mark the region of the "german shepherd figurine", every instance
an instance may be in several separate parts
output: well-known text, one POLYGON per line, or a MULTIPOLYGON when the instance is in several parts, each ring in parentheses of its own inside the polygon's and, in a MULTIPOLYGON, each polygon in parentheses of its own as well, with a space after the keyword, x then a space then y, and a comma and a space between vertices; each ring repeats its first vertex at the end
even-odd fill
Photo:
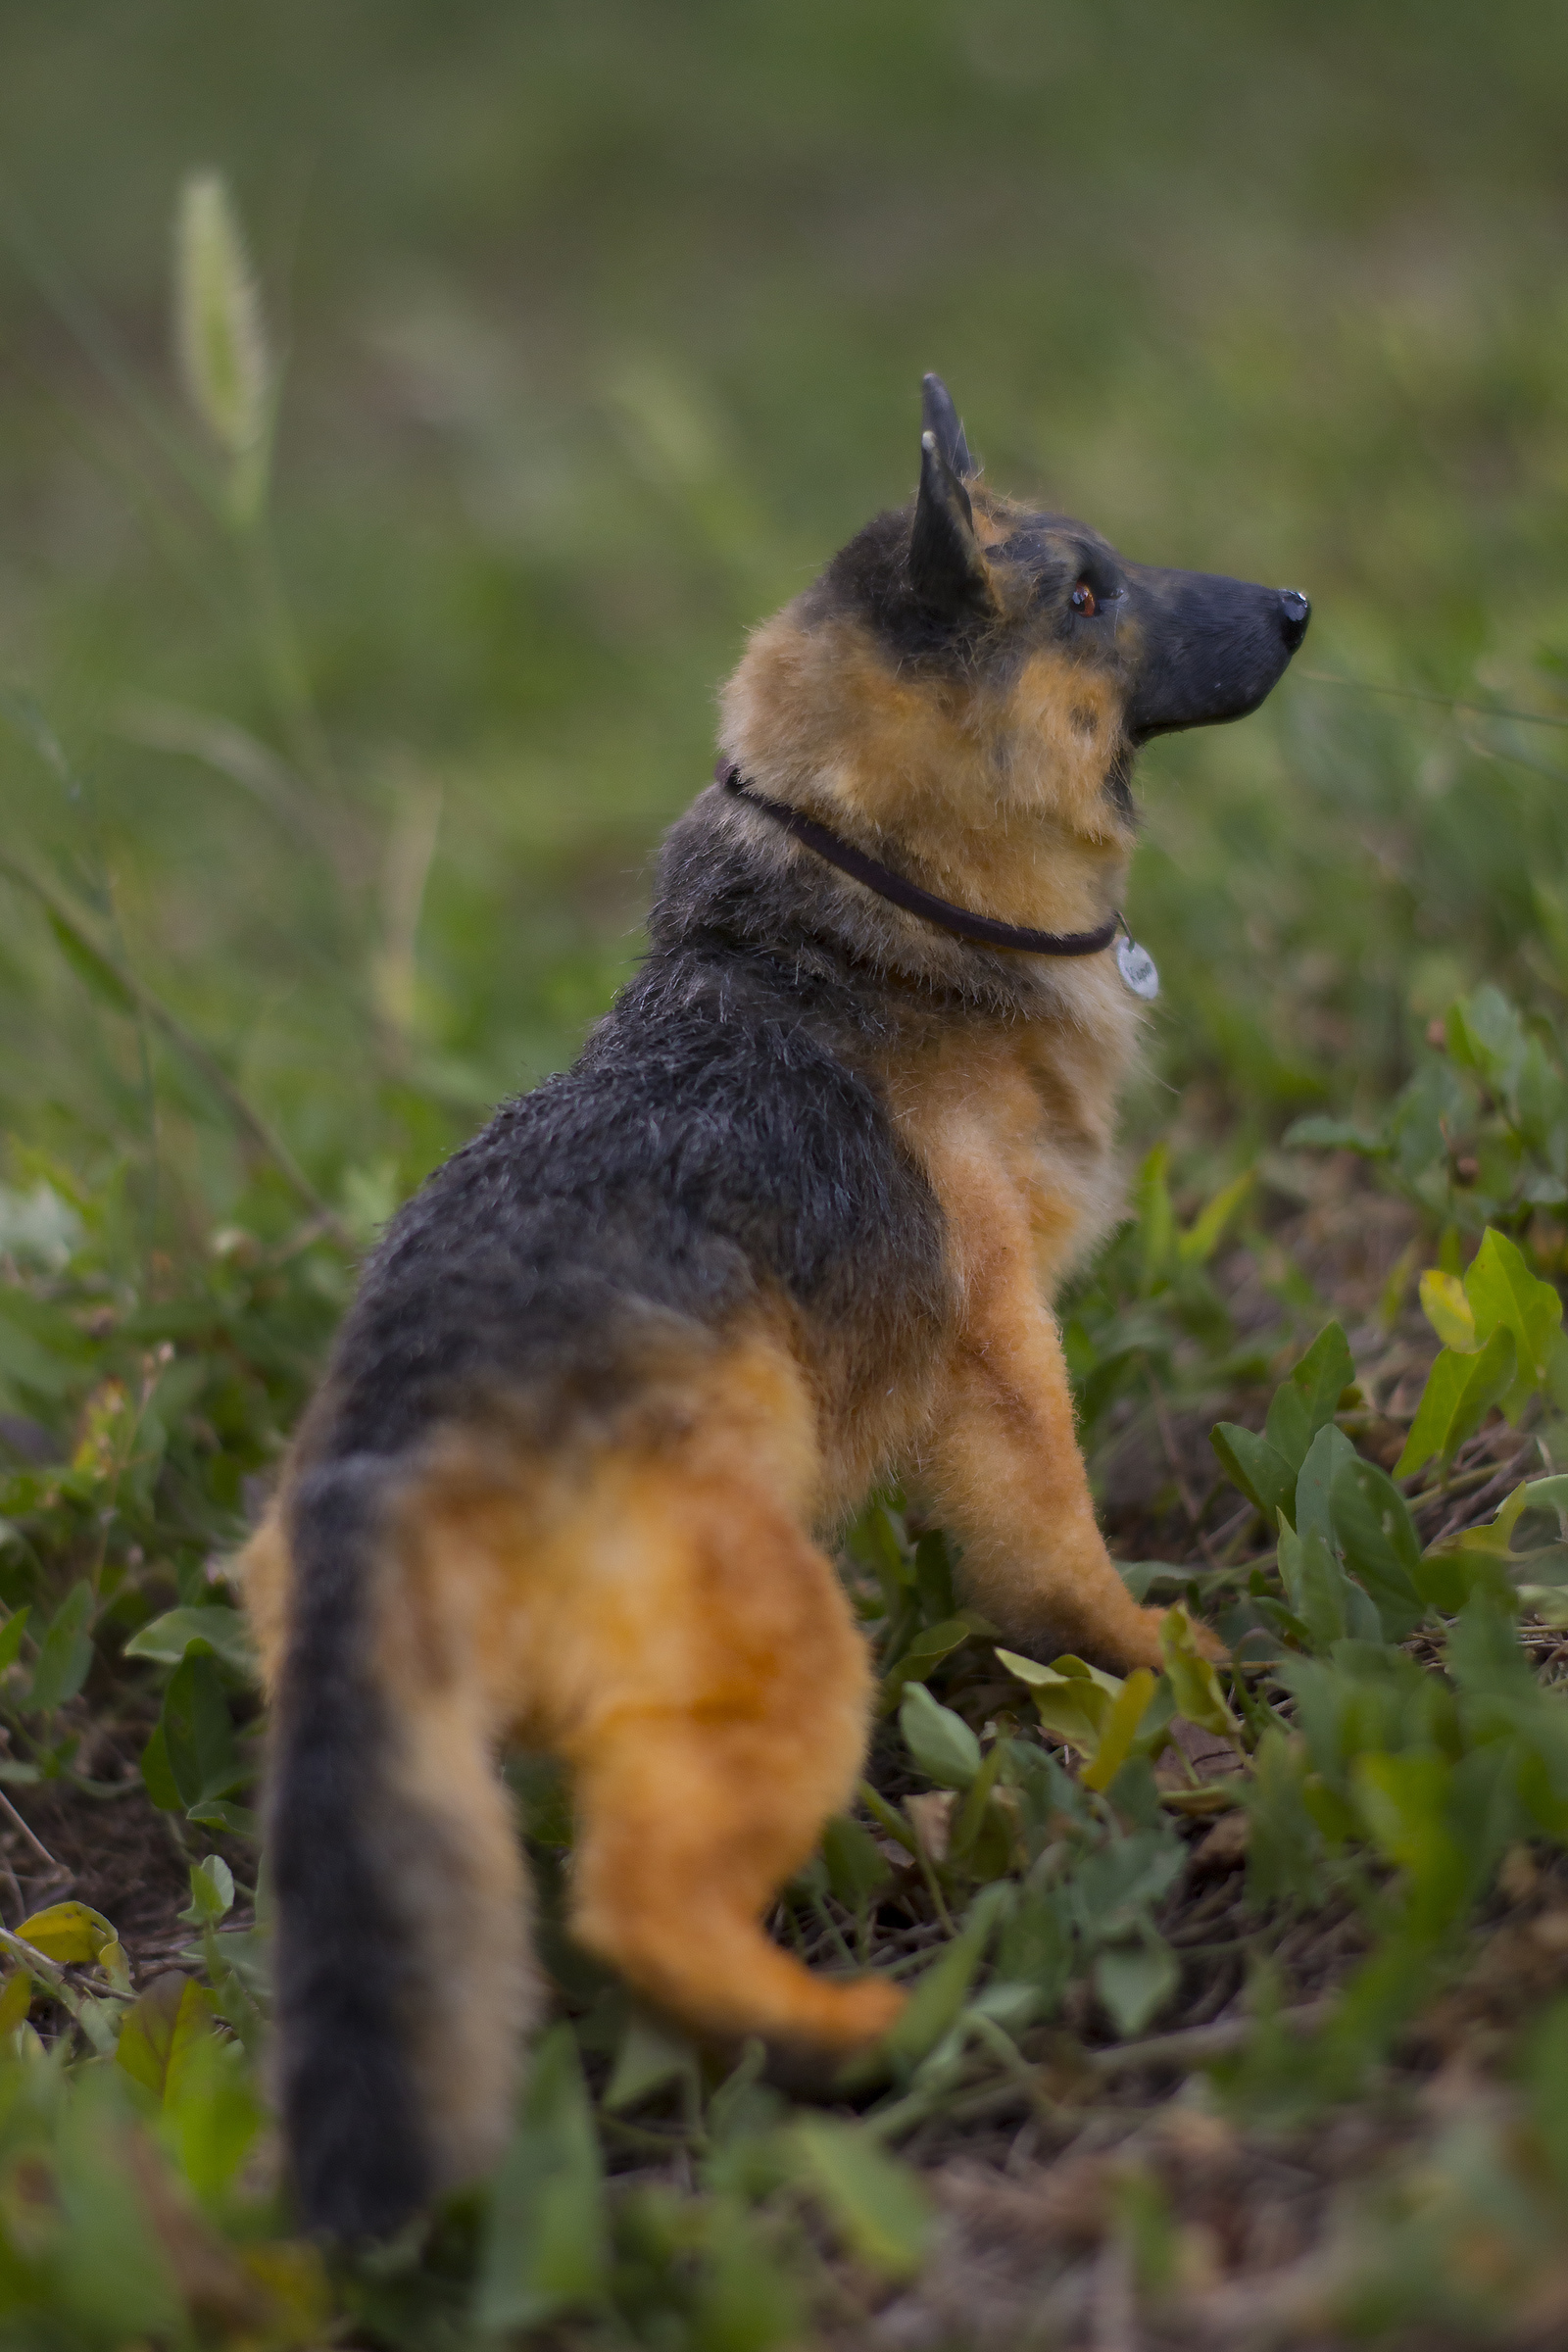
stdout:
POLYGON ((969 1597, 1017 1643, 1075 1646, 1119 1667, 1159 1664, 1158 1612, 1134 1604, 1096 1529, 1051 1295, 1119 1215, 1113 1106, 1136 1048, 1148 964, 1112 953, 1135 824, 1128 771, 1149 737, 1252 711, 1304 636, 1304 595, 1126 562, 1096 532, 984 488, 945 386, 927 376, 918 497, 868 523, 807 591, 754 636, 723 699, 722 768, 665 841, 643 965, 567 1072, 510 1104, 397 1215, 372 1259, 245 1572, 273 1706, 270 1807, 282 2117, 305 2224, 345 2237, 380 2233, 495 2158, 510 2127, 516 2044, 535 2011, 524 1874, 497 1751, 514 1740, 564 1760, 574 1788, 573 1935, 647 1999, 702 2035, 845 2054, 883 2033, 904 1996, 886 1980, 827 1981, 768 1941, 760 1921, 855 1784, 867 1734, 868 1657, 820 1536, 892 1474, 958 1538, 969 1597))

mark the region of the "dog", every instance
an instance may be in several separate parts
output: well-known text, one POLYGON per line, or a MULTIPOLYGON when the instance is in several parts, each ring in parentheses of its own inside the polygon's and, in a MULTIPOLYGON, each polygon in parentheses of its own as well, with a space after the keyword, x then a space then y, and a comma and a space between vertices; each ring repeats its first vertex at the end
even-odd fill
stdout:
POLYGON ((1160 1666, 1159 1612, 1134 1603, 1097 1530, 1051 1296, 1120 1215, 1113 1120, 1152 968, 1117 936, 1135 826, 1131 762, 1152 736, 1249 713, 1281 677, 1310 612, 1302 594, 1127 562, 1094 530, 987 488, 942 382, 925 378, 918 496, 864 527, 807 591, 754 634, 722 700, 721 769, 664 841, 643 962, 569 1070, 509 1104, 391 1220, 243 1568, 271 1705, 267 1833, 275 1908, 277 2085, 303 2222, 345 2239, 381 2234, 495 2159, 511 2125, 516 2049, 537 2009, 522 1862, 497 1753, 511 1741, 564 1760, 574 1791, 571 1933, 644 1999, 710 2040, 758 2035, 782 2053, 851 2054, 887 2030, 904 1997, 886 1979, 828 1980, 771 1943, 760 1922, 854 1787, 868 1734, 869 1659, 822 1539, 881 1480, 893 1475, 957 1537, 968 1597, 1020 1645, 1068 1644, 1116 1667, 1160 1666))

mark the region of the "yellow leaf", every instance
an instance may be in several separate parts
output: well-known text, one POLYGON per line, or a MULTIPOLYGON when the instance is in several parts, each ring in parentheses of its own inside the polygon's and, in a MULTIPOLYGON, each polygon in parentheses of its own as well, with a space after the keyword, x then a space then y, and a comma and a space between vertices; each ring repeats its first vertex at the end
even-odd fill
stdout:
POLYGON ((0 1988, 0 2041, 27 2019, 32 1991, 31 1981, 24 1970, 17 1970, 0 1988))
POLYGON ((103 1916, 78 1901, 65 1901, 48 1907, 24 1921, 15 1933, 43 1956, 63 1964, 80 1964, 98 1960, 106 1945, 118 1945, 117 1932, 103 1916))
POLYGON ((1474 1352, 1478 1345, 1474 1311, 1461 1280, 1456 1276, 1439 1269, 1429 1269, 1420 1276, 1419 1294, 1422 1310, 1444 1345, 1458 1353, 1474 1352))
POLYGON ((1155 1688, 1156 1677, 1148 1668, 1139 1668, 1127 1677, 1106 1714, 1093 1761, 1080 1776, 1084 1786, 1102 1792, 1125 1762, 1155 1688))
POLYGON ((1234 1737, 1237 1727, 1212 1661, 1201 1653, 1195 1639, 1192 1621, 1185 1608, 1178 1604, 1167 1610, 1160 1626, 1160 1638, 1168 1675, 1180 1713, 1199 1727, 1223 1737, 1234 1737))

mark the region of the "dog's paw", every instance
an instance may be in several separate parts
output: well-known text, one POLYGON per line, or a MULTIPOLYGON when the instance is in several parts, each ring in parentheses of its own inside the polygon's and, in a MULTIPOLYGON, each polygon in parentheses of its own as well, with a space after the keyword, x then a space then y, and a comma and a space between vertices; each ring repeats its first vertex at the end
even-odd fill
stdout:
POLYGON ((869 1976, 836 1989, 835 2037, 839 2046, 847 2051, 874 2044, 895 2023, 907 2003, 907 1993, 891 1980, 880 1976, 869 1976))

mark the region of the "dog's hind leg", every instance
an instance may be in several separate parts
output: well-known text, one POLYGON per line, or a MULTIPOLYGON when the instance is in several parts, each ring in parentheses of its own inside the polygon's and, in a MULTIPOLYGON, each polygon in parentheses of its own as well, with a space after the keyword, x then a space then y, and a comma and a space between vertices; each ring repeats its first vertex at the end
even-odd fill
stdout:
POLYGON ((570 1741, 578 1830, 572 1894, 572 1932, 651 2001, 699 2032, 727 2040, 754 2034, 781 2047, 840 2053, 873 2040, 897 2015, 903 1995, 883 1979, 835 1982, 809 1971, 766 1938, 760 1921, 784 1881, 808 1857, 825 1816, 849 1799, 864 1749, 869 1677, 867 1656, 831 1565, 772 1497, 741 1481, 695 1482, 665 1464, 647 1468, 621 1499, 618 1534, 605 1547, 636 1552, 635 1603, 618 1634, 602 1562, 582 1633, 596 1644, 599 1690, 570 1741))

